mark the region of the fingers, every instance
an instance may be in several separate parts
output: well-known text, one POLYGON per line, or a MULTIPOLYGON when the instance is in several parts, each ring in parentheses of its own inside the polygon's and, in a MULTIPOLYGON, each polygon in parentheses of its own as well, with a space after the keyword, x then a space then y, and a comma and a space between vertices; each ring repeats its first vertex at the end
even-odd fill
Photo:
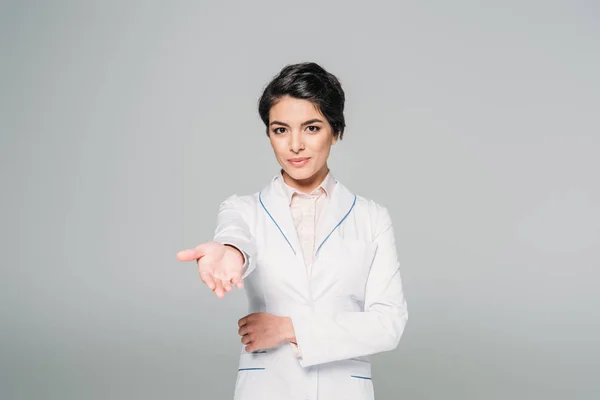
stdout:
POLYGON ((197 248, 184 250, 177 253, 177 258, 181 261, 191 261, 196 260, 204 256, 206 252, 206 248, 204 244, 202 244, 197 246, 195 247, 197 248))
POLYGON ((241 343, 247 345, 252 343, 252 338, 251 340, 250 335, 243 335, 241 339, 241 343))
POLYGON ((225 280, 221 280, 222 287, 223 287, 226 292, 231 292, 232 290, 232 286, 230 281, 225 280))
MULTIPOLYGON (((232 291, 231 279, 222 272, 216 272, 212 275, 216 283, 217 282, 223 293, 230 292, 232 291)), ((223 296, 218 296, 221 297, 223 296)))
POLYGON ((241 278, 241 271, 236 271, 232 272, 219 258, 204 257, 214 249, 211 243, 205 243, 198 246, 194 249, 188 249, 177 253, 177 258, 182 261, 191 261, 196 260, 198 265, 198 269, 202 280, 219 298, 223 298, 225 294, 232 291, 234 286, 239 288, 243 288, 243 282, 241 278))
POLYGON ((247 333, 249 334, 242 335, 240 340, 242 344, 246 345, 244 349, 248 352, 252 352, 256 350, 256 341, 252 333, 247 333))
POLYGON ((223 298, 225 293, 233 291, 231 283, 225 280, 216 278, 208 272, 201 272, 200 275, 201 279, 207 286, 211 290, 220 298, 223 298))
POLYGON ((262 349, 262 347, 257 339, 254 338, 250 339, 245 339, 243 338, 248 338, 249 335, 247 335, 242 338, 241 342, 246 345, 245 347, 245 351, 251 353, 255 352, 262 349))
POLYGON ((259 349, 261 342, 256 332, 256 327, 251 323, 256 320, 258 313, 253 313, 241 318, 238 322, 238 327, 239 325, 238 333, 241 337, 241 343, 245 345, 245 350, 248 352, 253 352, 259 349))
POLYGON ((181 261, 192 261, 198 258, 200 258, 196 256, 197 252, 195 249, 188 249, 178 252, 176 256, 181 261))
POLYGON ((248 323, 252 314, 250 314, 242 318, 238 321, 238 327, 240 327, 240 328, 248 323))
POLYGON ((219 280, 217 280, 215 289, 213 290, 217 296, 217 297, 222 298, 224 297, 224 290, 222 282, 219 280))
POLYGON ((219 298, 223 298, 226 291, 232 291, 230 284, 228 288, 223 283, 223 281, 214 278, 208 273, 201 273, 201 279, 219 298))
POLYGON ((240 338, 242 344, 248 345, 252 343, 251 331, 250 326, 246 324, 249 318, 245 317, 238 321, 238 325, 240 328, 238 329, 238 333, 241 337, 241 340, 240 338))
POLYGON ((200 272, 200 276, 202 281, 213 291, 215 290, 217 286, 216 281, 209 272, 200 272))
POLYGON ((242 289, 244 287, 244 283, 241 275, 239 274, 235 274, 231 279, 231 283, 237 287, 238 289, 242 289))
POLYGON ((242 277, 226 277, 219 279, 225 291, 230 292, 233 290, 233 286, 235 286, 240 289, 243 288, 243 282, 241 278, 242 277))
POLYGON ((215 274, 213 270, 208 266, 203 264, 203 259, 198 261, 198 269, 201 279, 219 298, 223 298, 225 293, 232 290, 230 282, 228 282, 221 278, 221 274, 215 274))
POLYGON ((244 325, 238 329, 238 335, 242 336, 247 335, 250 331, 249 327, 246 325, 244 325))
POLYGON ((243 282, 240 274, 233 274, 233 276, 229 273, 220 273, 215 275, 215 279, 221 282, 222 287, 225 292, 231 292, 233 289, 233 285, 240 289, 243 288, 243 282))

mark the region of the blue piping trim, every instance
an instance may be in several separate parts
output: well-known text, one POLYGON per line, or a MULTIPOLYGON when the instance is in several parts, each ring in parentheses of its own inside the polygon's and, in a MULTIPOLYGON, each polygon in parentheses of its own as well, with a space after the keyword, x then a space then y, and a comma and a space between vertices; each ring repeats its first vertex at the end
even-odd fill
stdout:
POLYGON ((335 230, 346 218, 352 210, 354 208, 356 201, 357 197, 355 194, 353 203, 349 210, 346 214, 338 223, 327 236, 322 242, 319 246, 316 251, 316 253, 318 253, 321 247, 330 236, 335 230))
POLYGON ((271 219, 275 224, 283 236, 290 247, 294 253, 295 256, 296 254, 296 253, 294 249, 288 239, 285 235, 280 227, 270 213, 269 213, 264 204, 262 201, 261 192, 259 192, 259 200, 261 204, 261 205, 265 211, 269 216, 271 219))
POLYGON ((262 201, 262 192, 258 192, 258 199, 260 202, 260 204, 271 219, 275 224, 283 236, 285 240, 290 246, 290 247, 294 253, 294 255, 296 255, 296 251, 292 246, 292 245, 283 232, 279 226, 279 224, 275 220, 267 208, 262 201))
POLYGON ((238 369, 238 371, 251 370, 265 370, 265 368, 242 368, 238 369))
POLYGON ((368 377, 361 376, 351 375, 351 377, 356 378, 370 380, 372 380, 372 378, 368 377))

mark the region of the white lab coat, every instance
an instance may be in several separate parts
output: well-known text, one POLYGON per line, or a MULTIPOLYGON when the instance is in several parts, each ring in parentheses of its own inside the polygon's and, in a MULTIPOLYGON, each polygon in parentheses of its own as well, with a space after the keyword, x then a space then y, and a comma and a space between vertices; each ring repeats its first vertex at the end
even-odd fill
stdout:
POLYGON ((375 399, 369 355, 395 349, 403 333, 408 316, 406 303, 403 292, 392 222, 387 208, 371 200, 354 194, 338 181, 330 194, 330 198, 322 212, 317 229, 315 248, 316 254, 310 279, 307 273, 298 237, 286 197, 277 179, 283 179, 277 174, 262 191, 246 195, 233 195, 221 203, 214 241, 234 245, 247 255, 247 265, 244 275, 245 290, 249 301, 249 313, 262 312, 291 317, 301 357, 297 357, 289 343, 249 354, 242 344, 234 400, 360 400, 375 399))

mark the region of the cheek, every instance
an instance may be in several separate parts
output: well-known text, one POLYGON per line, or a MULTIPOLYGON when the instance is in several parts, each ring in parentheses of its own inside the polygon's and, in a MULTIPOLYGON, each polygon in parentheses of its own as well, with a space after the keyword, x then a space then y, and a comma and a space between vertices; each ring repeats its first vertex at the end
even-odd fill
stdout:
POLYGON ((281 158, 284 153, 284 147, 281 142, 282 141, 272 140, 271 141, 271 145, 274 152, 277 158, 281 158))
POLYGON ((314 143, 313 149, 318 153, 320 157, 325 157, 329 154, 331 143, 328 139, 329 138, 319 138, 319 140, 314 143))

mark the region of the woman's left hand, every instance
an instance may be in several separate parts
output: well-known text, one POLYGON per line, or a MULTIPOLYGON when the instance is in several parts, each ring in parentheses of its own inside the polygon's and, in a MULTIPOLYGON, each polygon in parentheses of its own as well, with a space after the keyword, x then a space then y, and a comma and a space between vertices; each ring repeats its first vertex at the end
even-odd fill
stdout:
POLYGON ((295 342, 295 335, 292 320, 288 317, 282 317, 263 312, 249 314, 238 321, 238 334, 242 337, 241 342, 246 345, 245 350, 250 352, 272 348, 286 342, 295 342))

